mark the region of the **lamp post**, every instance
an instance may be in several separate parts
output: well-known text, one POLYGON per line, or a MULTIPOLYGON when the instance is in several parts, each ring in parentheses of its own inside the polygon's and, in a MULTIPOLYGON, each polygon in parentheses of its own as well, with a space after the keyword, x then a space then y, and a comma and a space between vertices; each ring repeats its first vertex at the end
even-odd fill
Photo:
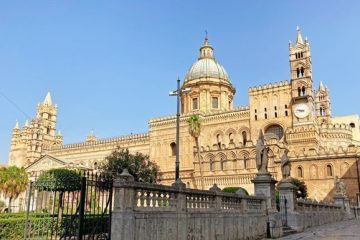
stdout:
POLYGON ((180 159, 179 158, 179 139, 180 119, 180 99, 181 93, 189 93, 191 90, 191 88, 187 88, 181 89, 180 86, 180 79, 178 79, 177 82, 177 90, 173 91, 168 94, 171 96, 176 96, 177 98, 177 106, 176 125, 176 153, 175 172, 175 181, 179 180, 180 179, 179 172, 180 159))

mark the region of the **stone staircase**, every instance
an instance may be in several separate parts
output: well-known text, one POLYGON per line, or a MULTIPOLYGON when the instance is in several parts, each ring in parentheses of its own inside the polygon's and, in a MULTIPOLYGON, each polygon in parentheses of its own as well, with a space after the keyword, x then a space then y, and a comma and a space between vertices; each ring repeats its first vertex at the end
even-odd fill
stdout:
POLYGON ((286 236, 297 233, 297 231, 287 226, 283 226, 283 237, 286 236))

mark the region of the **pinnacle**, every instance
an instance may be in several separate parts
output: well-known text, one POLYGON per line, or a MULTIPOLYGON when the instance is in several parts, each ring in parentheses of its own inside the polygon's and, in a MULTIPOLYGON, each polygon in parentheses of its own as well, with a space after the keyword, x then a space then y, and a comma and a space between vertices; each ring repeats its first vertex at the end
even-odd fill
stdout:
POLYGON ((299 26, 297 26, 297 36, 296 43, 304 44, 303 40, 299 26))
POLYGON ((53 105, 51 96, 50 92, 48 92, 43 102, 43 104, 48 105, 53 105))

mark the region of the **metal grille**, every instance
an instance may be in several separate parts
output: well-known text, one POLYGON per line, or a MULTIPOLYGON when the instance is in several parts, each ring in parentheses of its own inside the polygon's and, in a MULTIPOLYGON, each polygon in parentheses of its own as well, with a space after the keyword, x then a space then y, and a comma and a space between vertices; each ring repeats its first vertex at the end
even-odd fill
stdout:
POLYGON ((110 239, 111 223, 112 197, 112 189, 113 181, 111 176, 88 173, 81 175, 81 184, 68 182, 65 184, 77 184, 81 187, 73 191, 53 191, 40 189, 37 183, 36 178, 31 181, 29 186, 26 204, 26 217, 25 224, 24 239, 79 239, 110 239))
POLYGON ((288 225, 287 220, 287 198, 286 200, 285 196, 280 196, 280 209, 282 224, 282 226, 286 226, 288 225))

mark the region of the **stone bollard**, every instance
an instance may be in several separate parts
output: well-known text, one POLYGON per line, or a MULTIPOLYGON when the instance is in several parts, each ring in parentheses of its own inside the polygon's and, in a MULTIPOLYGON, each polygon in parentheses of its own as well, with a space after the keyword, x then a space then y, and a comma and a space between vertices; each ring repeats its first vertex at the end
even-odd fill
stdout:
POLYGON ((135 201, 134 196, 134 190, 133 186, 134 182, 134 177, 129 173, 127 169, 124 169, 122 173, 114 178, 114 208, 112 212, 112 216, 111 223, 112 221, 111 231, 111 239, 115 240, 126 239, 134 239, 134 227, 135 223, 134 212, 135 201))

